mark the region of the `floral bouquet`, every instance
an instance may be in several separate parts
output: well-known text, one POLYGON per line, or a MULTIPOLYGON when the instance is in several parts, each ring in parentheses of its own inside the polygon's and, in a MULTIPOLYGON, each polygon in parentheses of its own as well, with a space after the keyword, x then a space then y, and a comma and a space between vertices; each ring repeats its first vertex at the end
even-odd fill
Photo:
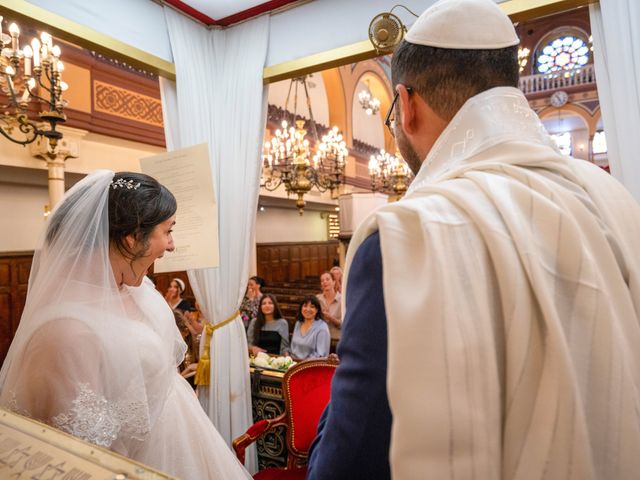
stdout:
POLYGON ((296 363, 293 360, 290 356, 271 356, 263 352, 259 352, 255 357, 251 357, 250 362, 254 367, 268 368, 281 371, 286 371, 296 363))

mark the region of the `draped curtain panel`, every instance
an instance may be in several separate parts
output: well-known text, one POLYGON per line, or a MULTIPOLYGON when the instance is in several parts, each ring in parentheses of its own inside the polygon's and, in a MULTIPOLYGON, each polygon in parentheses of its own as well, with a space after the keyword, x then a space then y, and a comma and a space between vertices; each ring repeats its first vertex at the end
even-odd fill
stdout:
POLYGON ((637 159, 640 148, 640 136, 637 129, 640 124, 640 2, 636 0, 600 0, 599 4, 589 5, 593 39, 595 66, 599 97, 607 143, 609 161, 612 174, 625 185, 638 202, 640 199, 640 164, 637 159))
MULTIPOLYGON (((263 86, 262 73, 266 57, 270 20, 267 15, 225 30, 210 30, 170 9, 164 9, 176 68, 176 83, 162 79, 161 84, 167 145, 170 150, 208 142, 219 211, 220 264, 218 268, 188 271, 189 279, 204 315, 213 324, 223 322, 237 310, 244 294, 250 266, 252 240, 259 192, 260 154, 266 119, 267 89, 263 86)), ((242 323, 238 316, 235 321, 215 331, 211 344, 211 378, 209 387, 200 387, 199 396, 201 402, 217 429, 229 444, 252 424, 251 399, 246 337, 242 323)), ((257 471, 255 451, 244 462, 250 472, 257 471)))

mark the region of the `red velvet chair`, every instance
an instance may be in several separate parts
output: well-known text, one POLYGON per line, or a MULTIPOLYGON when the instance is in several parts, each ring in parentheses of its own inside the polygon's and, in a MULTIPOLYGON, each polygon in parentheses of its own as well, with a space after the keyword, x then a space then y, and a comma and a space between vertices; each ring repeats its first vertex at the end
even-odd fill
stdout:
POLYGON ((286 468, 270 468, 260 471, 254 475, 254 480, 287 479, 305 479, 307 470, 306 465, 310 448, 316 435, 318 422, 329 400, 331 380, 339 362, 333 358, 303 361, 290 368, 284 376, 282 385, 285 407, 285 413, 273 419, 259 421, 250 427, 247 432, 233 441, 233 447, 239 460, 244 464, 245 456, 245 450, 248 446, 270 430, 279 426, 287 426, 287 434, 288 464, 286 468))

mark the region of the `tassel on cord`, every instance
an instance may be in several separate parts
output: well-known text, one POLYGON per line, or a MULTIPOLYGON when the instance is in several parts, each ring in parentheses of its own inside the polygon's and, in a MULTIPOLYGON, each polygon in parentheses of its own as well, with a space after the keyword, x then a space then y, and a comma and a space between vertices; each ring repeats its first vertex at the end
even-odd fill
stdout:
POLYGON ((210 383, 210 366, 211 362, 210 355, 210 346, 213 334, 214 331, 230 323, 240 315, 239 309, 228 318, 222 322, 214 325, 208 323, 205 327, 205 342, 202 354, 198 363, 194 380, 194 383, 199 386, 208 386, 210 383))

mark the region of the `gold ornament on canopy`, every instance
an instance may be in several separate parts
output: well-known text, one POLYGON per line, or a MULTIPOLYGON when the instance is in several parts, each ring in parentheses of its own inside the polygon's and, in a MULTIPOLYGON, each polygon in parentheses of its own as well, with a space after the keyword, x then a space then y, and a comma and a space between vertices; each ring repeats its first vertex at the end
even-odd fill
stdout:
POLYGON ((43 31, 40 38, 34 38, 24 48, 20 49, 20 29, 16 23, 11 23, 8 35, 2 31, 2 17, 0 16, 0 89, 8 101, 2 108, 0 115, 0 134, 12 142, 24 145, 32 143, 40 136, 47 137, 52 153, 57 145, 58 140, 62 138, 62 133, 56 130, 57 124, 65 121, 66 117, 63 112, 66 102, 61 95, 68 87, 62 79, 64 64, 60 61, 61 51, 59 45, 54 45, 52 36, 43 31), (43 102, 46 108, 38 114, 38 120, 29 117, 29 107, 33 104, 40 106, 43 102))
POLYGON ((277 129, 273 134, 271 139, 264 144, 261 186, 272 192, 283 184, 288 195, 293 194, 297 196, 296 205, 301 216, 303 214, 305 205, 304 195, 314 188, 322 192, 329 190, 333 193, 344 181, 344 174, 348 150, 342 135, 335 126, 319 139, 316 124, 313 117, 307 83, 307 76, 292 79, 285 103, 285 112, 287 112, 292 89, 294 89, 294 110, 292 116, 294 126, 284 119, 281 124, 282 129, 277 129), (308 138, 304 119, 297 116, 298 91, 299 85, 303 87, 310 118, 309 123, 312 135, 313 146, 308 138))

